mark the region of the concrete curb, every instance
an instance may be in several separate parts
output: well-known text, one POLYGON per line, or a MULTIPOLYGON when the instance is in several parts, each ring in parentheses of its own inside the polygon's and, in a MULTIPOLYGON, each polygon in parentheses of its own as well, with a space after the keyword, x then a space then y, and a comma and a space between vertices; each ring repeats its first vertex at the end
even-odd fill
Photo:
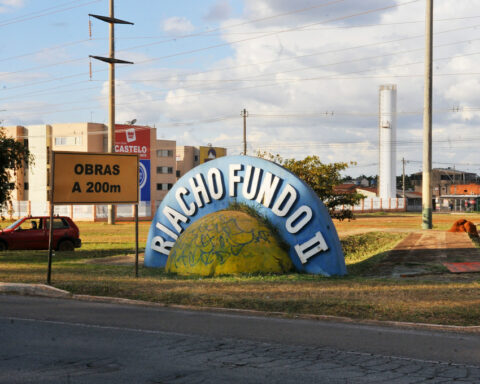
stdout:
POLYGON ((366 320, 335 316, 306 314, 294 314, 282 312, 268 312, 244 309, 209 307, 203 307, 171 304, 159 303, 121 298, 100 296, 78 295, 46 285, 38 284, 0 283, 0 294, 13 294, 45 297, 70 299, 82 301, 104 303, 141 306, 146 307, 169 308, 180 310, 194 311, 199 312, 228 313, 237 315, 263 317, 272 317, 305 320, 311 320, 335 322, 364 325, 409 329, 420 329, 434 331, 438 331, 462 333, 480 333, 480 326, 460 326, 436 324, 419 323, 392 321, 366 320))
POLYGON ((48 285, 40 284, 34 284, 12 283, 0 283, 0 294, 14 294, 30 296, 36 296, 58 298, 70 298, 73 296, 70 292, 59 289, 48 285))
POLYGON ((436 324, 420 323, 393 321, 385 321, 362 319, 325 315, 303 314, 295 314, 283 312, 271 312, 243 309, 212 307, 203 307, 151 302, 121 298, 99 296, 77 295, 73 295, 72 299, 83 301, 142 306, 147 307, 152 307, 169 308, 181 310, 201 312, 209 312, 240 315, 247 316, 283 318, 301 320, 312 320, 364 325, 375 326, 410 329, 420 329, 434 331, 439 331, 463 333, 480 333, 480 326, 460 326, 436 324))

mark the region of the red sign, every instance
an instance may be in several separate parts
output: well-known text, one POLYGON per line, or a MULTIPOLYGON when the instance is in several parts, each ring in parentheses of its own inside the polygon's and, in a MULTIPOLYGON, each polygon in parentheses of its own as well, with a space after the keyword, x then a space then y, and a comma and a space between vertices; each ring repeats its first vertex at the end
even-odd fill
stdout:
POLYGON ((147 126, 119 125, 115 125, 115 152, 118 153, 138 154, 140 159, 145 160, 150 159, 150 132, 151 128, 147 126))

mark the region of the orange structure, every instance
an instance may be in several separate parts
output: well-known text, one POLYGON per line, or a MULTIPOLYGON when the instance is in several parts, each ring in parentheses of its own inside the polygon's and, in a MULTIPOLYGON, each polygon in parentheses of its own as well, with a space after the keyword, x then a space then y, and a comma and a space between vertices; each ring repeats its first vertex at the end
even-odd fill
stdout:
POLYGON ((453 184, 455 185, 450 185, 450 194, 453 195, 479 195, 480 193, 480 184, 453 184))

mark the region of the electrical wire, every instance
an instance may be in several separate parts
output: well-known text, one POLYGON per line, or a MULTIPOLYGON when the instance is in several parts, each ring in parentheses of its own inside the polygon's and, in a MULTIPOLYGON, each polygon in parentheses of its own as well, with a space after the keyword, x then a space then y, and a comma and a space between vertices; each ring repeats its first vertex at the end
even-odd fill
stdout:
MULTIPOLYGON (((239 66, 229 67, 198 72, 190 73, 189 75, 235 69, 252 66, 257 66, 269 63, 308 57, 318 55, 330 53, 335 53, 352 49, 356 49, 380 45, 392 43, 423 37, 423 34, 383 42, 376 42, 353 47, 348 47, 334 50, 326 51, 305 55, 298 55, 292 58, 279 59, 262 62, 253 63, 239 66)), ((18 85, 13 87, 10 87, 6 90, 32 86, 49 82, 66 79, 66 76, 57 78, 35 82, 31 82, 27 84, 18 85)), ((470 26, 458 28, 437 32, 437 34, 441 34, 459 31, 467 29, 480 27, 480 25, 473 25, 475 26, 470 26)), ((181 55, 191 53, 191 51, 176 53, 175 55, 181 55)), ((74 74, 68 77, 71 77, 85 75, 85 73, 74 74)), ((149 61, 154 61, 162 59, 163 57, 146 60, 149 61)), ((93 71, 97 73, 108 71, 105 69, 93 71)), ((215 46, 206 47, 207 50, 215 46)), ((352 17, 351 15, 347 17, 352 17)))
POLYGON ((59 5, 47 8, 40 11, 35 12, 14 18, 4 20, 0 23, 0 27, 4 26, 23 22, 49 15, 67 11, 73 9, 81 7, 102 1, 103 0, 94 0, 86 2, 76 5, 57 10, 52 9, 59 8, 73 3, 77 3, 80 1, 76 0, 59 5))

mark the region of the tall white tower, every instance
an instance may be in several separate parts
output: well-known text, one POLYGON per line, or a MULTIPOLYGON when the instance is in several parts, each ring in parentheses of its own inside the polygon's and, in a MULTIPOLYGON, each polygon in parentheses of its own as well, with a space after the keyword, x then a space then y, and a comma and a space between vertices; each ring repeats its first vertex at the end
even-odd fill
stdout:
POLYGON ((379 198, 396 198, 396 108, 397 92, 396 85, 381 85, 379 92, 379 198))

